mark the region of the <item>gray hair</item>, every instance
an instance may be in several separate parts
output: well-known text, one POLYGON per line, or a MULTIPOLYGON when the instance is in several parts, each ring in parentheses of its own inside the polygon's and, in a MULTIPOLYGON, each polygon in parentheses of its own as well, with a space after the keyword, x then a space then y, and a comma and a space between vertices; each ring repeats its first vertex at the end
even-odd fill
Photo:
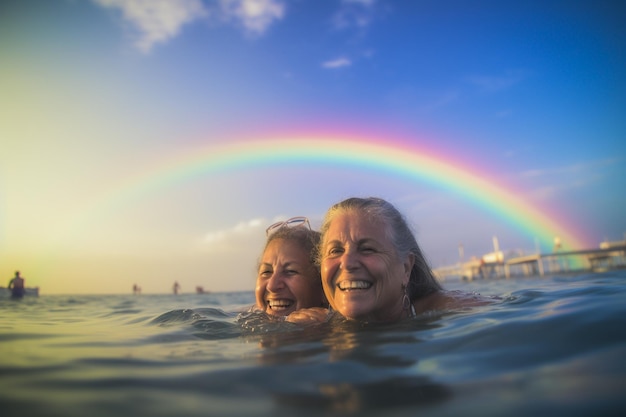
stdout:
POLYGON ((382 199, 373 197, 365 198, 352 197, 342 201, 334 205, 327 211, 320 230, 323 242, 331 223, 337 214, 348 212, 358 212, 383 223, 386 227, 387 232, 399 258, 403 259, 411 253, 414 257, 414 264, 410 274, 407 292, 409 299, 413 301, 443 289, 435 277, 419 246, 413 233, 403 215, 390 203, 382 199))
POLYGON ((315 268, 316 268, 319 276, 318 252, 321 241, 321 234, 317 231, 302 226, 292 227, 283 226, 279 228, 269 236, 268 236, 264 247, 262 253, 264 253, 270 243, 277 239, 289 240, 305 250, 310 254, 310 261, 315 268))

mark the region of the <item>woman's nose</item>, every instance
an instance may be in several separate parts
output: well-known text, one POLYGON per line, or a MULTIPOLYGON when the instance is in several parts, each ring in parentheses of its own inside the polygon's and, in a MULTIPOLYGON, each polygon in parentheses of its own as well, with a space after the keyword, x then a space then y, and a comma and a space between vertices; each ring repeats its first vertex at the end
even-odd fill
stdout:
POLYGON ((341 261, 341 267, 344 269, 348 270, 352 270, 358 267, 359 263, 358 262, 358 255, 355 251, 351 250, 347 250, 342 254, 341 261))
POLYGON ((270 291, 275 292, 278 290, 282 289, 284 286, 284 280, 281 274, 277 273, 279 272, 274 272, 270 278, 267 283, 267 289, 270 291))

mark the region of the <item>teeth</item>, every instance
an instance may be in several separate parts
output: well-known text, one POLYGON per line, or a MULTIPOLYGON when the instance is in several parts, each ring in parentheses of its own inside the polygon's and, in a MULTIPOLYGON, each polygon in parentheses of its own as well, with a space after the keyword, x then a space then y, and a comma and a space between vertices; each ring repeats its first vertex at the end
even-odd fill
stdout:
POLYGON ((288 300, 268 300, 267 303, 268 304, 270 308, 281 308, 290 307, 293 303, 292 301, 288 300))
POLYGON ((343 291, 347 290, 364 289, 369 289, 372 285, 372 283, 365 281, 344 281, 338 284, 339 289, 343 291))

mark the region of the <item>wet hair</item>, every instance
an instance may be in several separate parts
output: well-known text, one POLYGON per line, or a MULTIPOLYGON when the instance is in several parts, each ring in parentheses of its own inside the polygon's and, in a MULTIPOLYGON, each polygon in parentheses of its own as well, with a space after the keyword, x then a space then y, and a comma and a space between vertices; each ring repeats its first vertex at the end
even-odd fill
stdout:
MULTIPOLYGON (((382 199, 373 197, 365 198, 352 197, 335 204, 327 211, 320 230, 323 241, 333 219, 340 213, 353 212, 362 213, 372 220, 380 222, 385 226, 388 236, 394 247, 399 259, 403 259, 411 253, 414 258, 414 264, 410 274, 407 290, 407 295, 412 302, 443 289, 435 277, 419 246, 413 233, 403 215, 390 203, 382 199)), ((322 251, 320 248, 318 262, 321 263, 321 255, 322 251)))
MULTIPOLYGON (((321 240, 321 234, 317 231, 311 230, 306 227, 286 227, 284 226, 279 228, 268 237, 262 252, 263 254, 272 241, 279 239, 287 240, 293 242, 308 252, 310 256, 310 262, 316 268, 318 276, 320 270, 319 265, 317 262, 318 256, 318 252, 321 240)), ((320 285, 321 283, 321 275, 320 277, 320 285)))

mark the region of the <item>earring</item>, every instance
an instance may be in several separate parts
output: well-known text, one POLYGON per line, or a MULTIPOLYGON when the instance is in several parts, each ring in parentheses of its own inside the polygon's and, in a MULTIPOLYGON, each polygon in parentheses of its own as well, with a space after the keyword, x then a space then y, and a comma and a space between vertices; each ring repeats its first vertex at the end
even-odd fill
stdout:
POLYGON ((416 313, 414 305, 412 304, 410 299, 407 293, 407 286, 403 284, 402 286, 403 294, 402 303, 403 309, 408 311, 408 313, 409 317, 415 317, 416 313))
POLYGON ((403 307, 404 310, 409 310, 411 304, 410 300, 407 293, 405 292, 402 299, 403 307))

